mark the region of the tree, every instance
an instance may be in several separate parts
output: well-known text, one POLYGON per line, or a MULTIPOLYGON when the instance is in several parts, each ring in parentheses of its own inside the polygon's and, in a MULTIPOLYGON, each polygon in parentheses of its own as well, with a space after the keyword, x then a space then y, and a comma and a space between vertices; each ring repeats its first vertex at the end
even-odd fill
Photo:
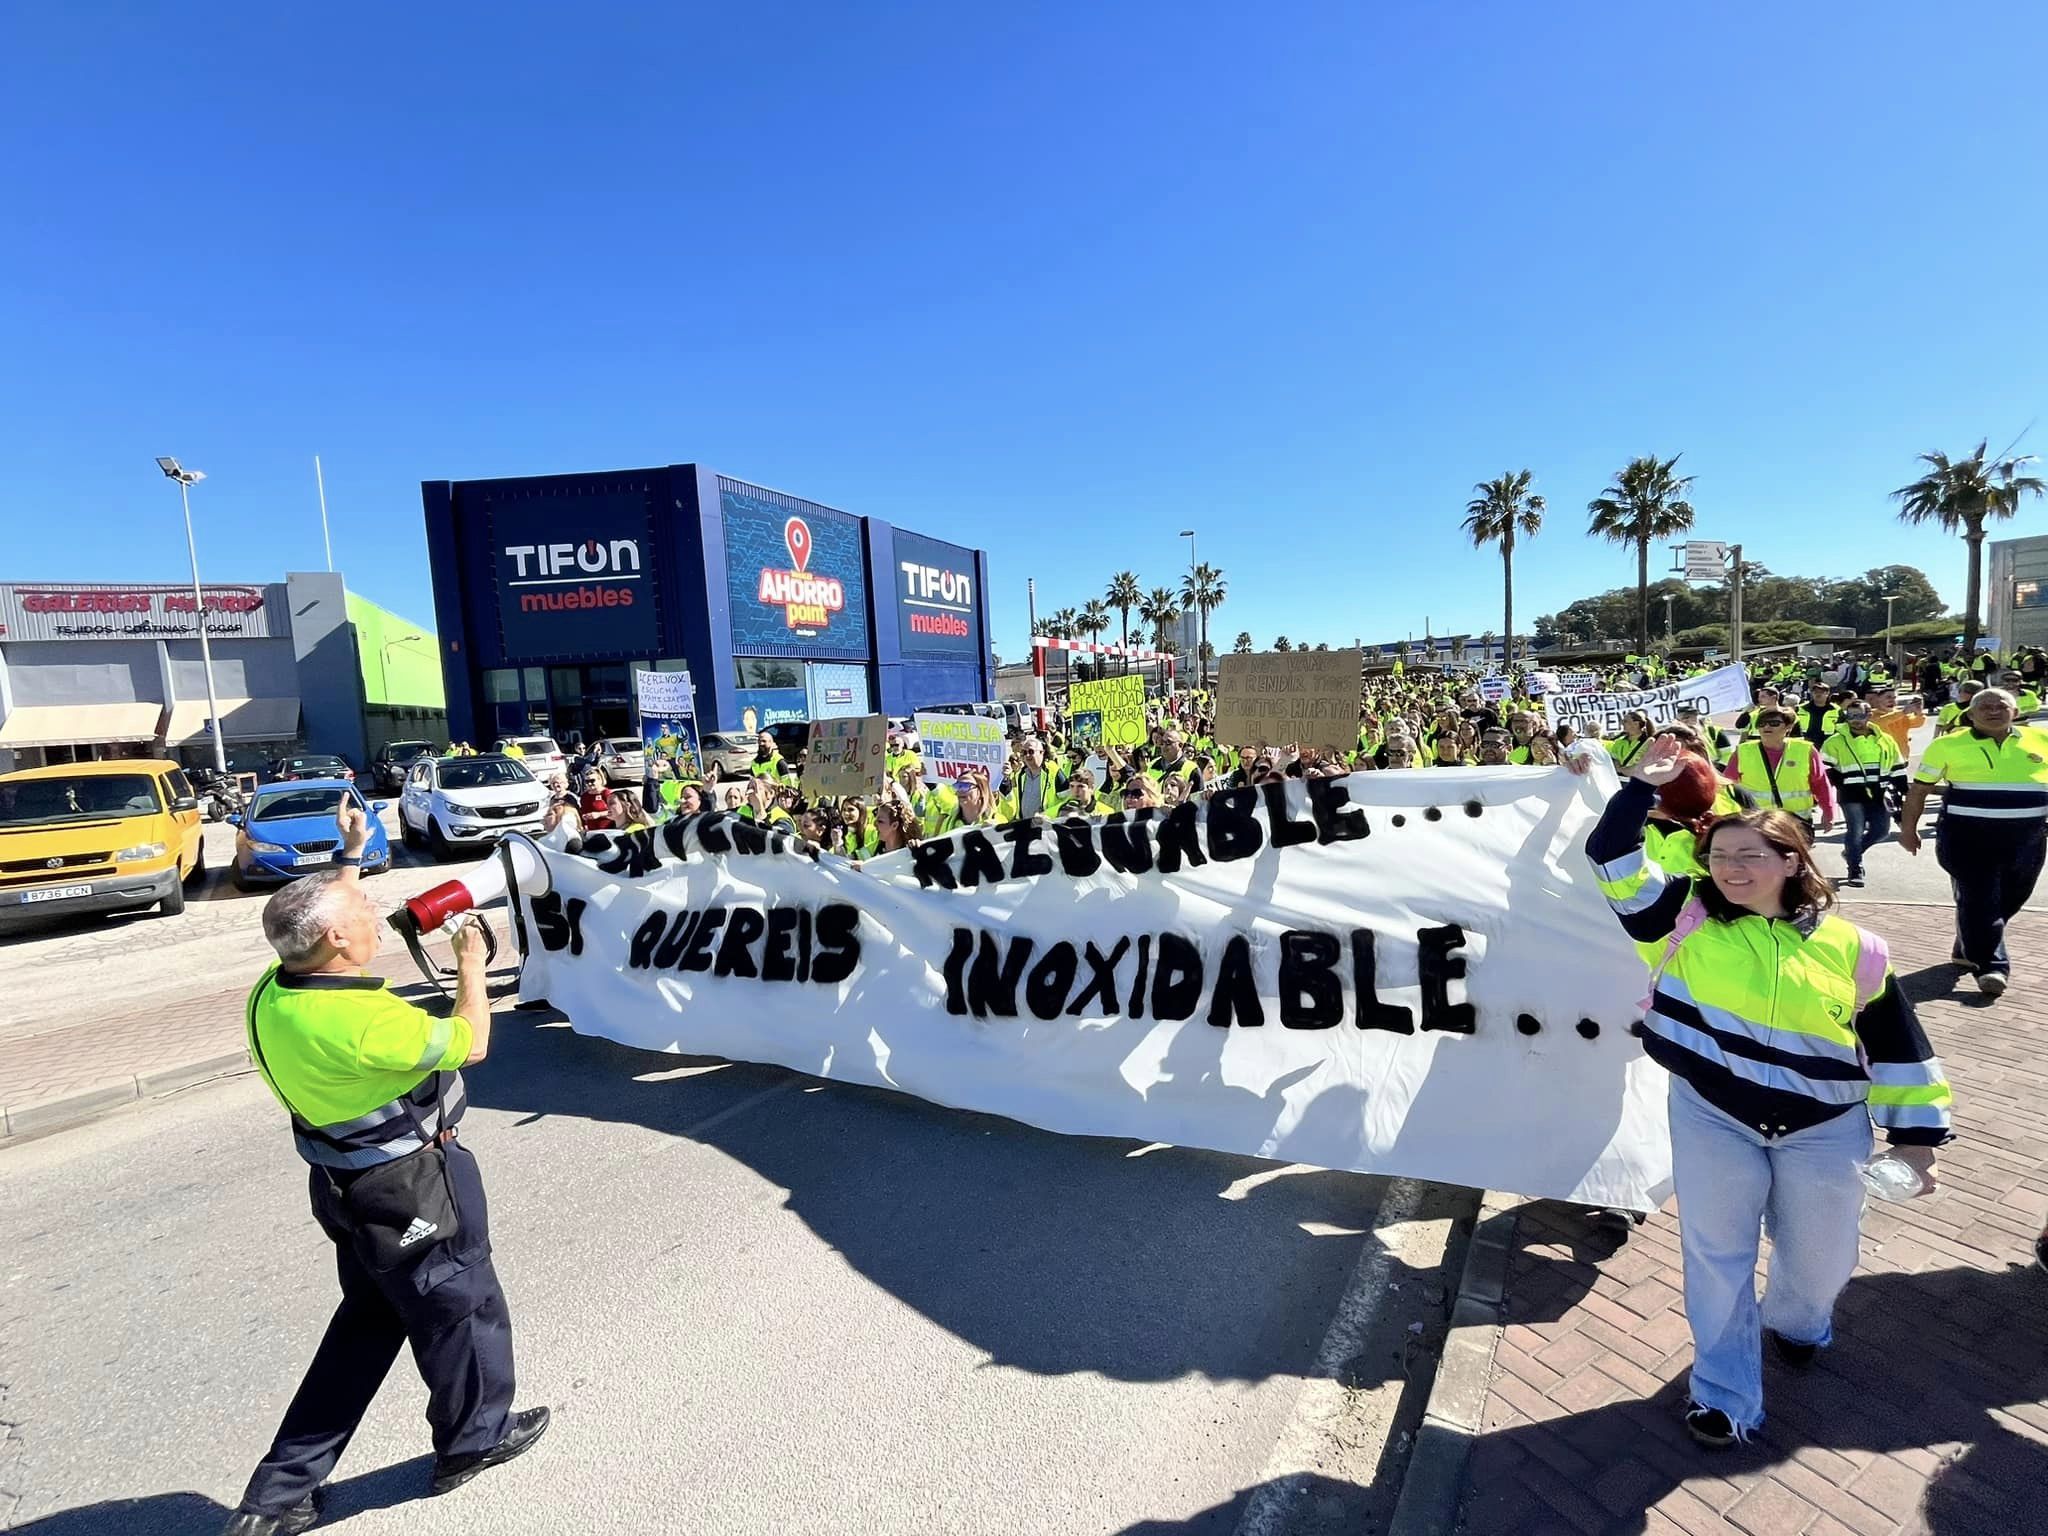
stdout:
POLYGON ((1233 645, 1233 654, 1251 654, 1254 650, 1254 643, 1252 635, 1247 631, 1241 631, 1235 638, 1233 645))
POLYGON ((1292 643, 1285 635, 1277 636, 1273 649, 1278 652, 1288 652, 1294 649, 1292 643))
MULTIPOLYGON (((1127 653, 1130 640, 1129 621, 1132 609, 1139 607, 1143 600, 1143 593, 1135 573, 1127 570, 1113 575, 1105 594, 1107 603, 1120 613, 1122 643, 1127 653)), ((1128 671, 1131 660, 1127 654, 1123 658, 1123 671, 1128 671)))
POLYGON ((1174 594, 1168 587, 1153 587, 1140 603, 1140 618, 1152 627, 1154 649, 1164 653, 1171 652, 1169 629, 1179 618, 1181 612, 1174 594))
POLYGON ((1531 492, 1532 473, 1526 468, 1474 485, 1475 496, 1468 502, 1463 526, 1477 549, 1496 544, 1502 554, 1504 585, 1504 633, 1507 637, 1507 660, 1513 660, 1513 551, 1518 537, 1532 537, 1540 530, 1546 503, 1541 495, 1531 492))
MULTIPOLYGON (((1207 647, 1206 625, 1209 613, 1223 602, 1226 596, 1226 587, 1221 570, 1206 564, 1199 564, 1182 581, 1180 599, 1183 612, 1194 612, 1198 618, 1200 647, 1207 647)), ((1202 663, 1200 686, 1207 688, 1207 666, 1202 663)))
POLYGON ((1321 641, 1314 644, 1313 650, 1320 652, 1325 652, 1330 649, 1328 641, 1321 641))
POLYGON ((1100 599, 1090 599, 1084 606, 1077 620, 1077 629, 1099 643, 1101 634, 1109 628, 1111 619, 1107 608, 1100 599))
POLYGON ((1983 543, 1988 520, 2012 517, 2025 495, 2048 496, 2048 481, 2022 470, 2036 460, 2033 455, 1987 459, 1988 439, 1980 441, 1974 453, 1953 461, 1939 451, 1918 456, 1929 473, 1890 494, 1900 503, 1900 519, 1910 524, 1935 523, 1947 533, 1961 532, 1966 544, 1968 563, 1963 635, 1964 655, 1973 653, 1980 629, 1983 543))
MULTIPOLYGON (((1078 637, 1078 619, 1075 608, 1069 607, 1057 610, 1044 627, 1047 634, 1055 638, 1071 640, 1078 637)), ((1071 687, 1073 676, 1073 652, 1063 649, 1062 654, 1064 676, 1067 686, 1071 687)))
POLYGON ((1622 469, 1613 485, 1589 503, 1589 535, 1636 548, 1638 560, 1636 642, 1637 651, 1647 650, 1649 641, 1649 551, 1652 544, 1676 537, 1694 526, 1694 507, 1687 497, 1694 477, 1674 474, 1680 454, 1663 461, 1651 455, 1635 458, 1622 469))

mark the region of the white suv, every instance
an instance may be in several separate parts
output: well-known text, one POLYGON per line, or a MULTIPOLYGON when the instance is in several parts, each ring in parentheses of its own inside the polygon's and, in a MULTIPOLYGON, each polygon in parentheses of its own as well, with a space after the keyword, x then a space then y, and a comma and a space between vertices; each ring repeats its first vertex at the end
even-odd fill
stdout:
POLYGON ((407 848, 428 847, 437 859, 446 859, 462 844, 492 845, 507 830, 539 834, 548 797, 545 789, 520 761, 497 754, 419 760, 408 772, 398 805, 402 837, 407 848))
POLYGON ((558 775, 567 778, 567 758, 552 736, 501 737, 493 746, 493 753, 507 753, 508 748, 517 747, 518 754, 510 754, 514 760, 523 764, 535 779, 544 780, 558 775))

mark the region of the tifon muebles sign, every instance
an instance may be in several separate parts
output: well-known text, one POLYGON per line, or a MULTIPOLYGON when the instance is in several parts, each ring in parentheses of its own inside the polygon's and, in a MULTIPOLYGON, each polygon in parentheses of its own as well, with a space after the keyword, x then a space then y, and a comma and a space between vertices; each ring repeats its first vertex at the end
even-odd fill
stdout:
POLYGON ((492 500, 489 519, 500 628, 506 661, 575 660, 607 656, 653 655, 658 638, 650 529, 643 493, 492 500))
MULTIPOLYGON (((197 636, 201 609, 190 586, 72 584, 0 584, 0 639, 7 642, 121 638, 154 640, 197 636)), ((273 604, 265 586, 204 586, 204 627, 209 637, 265 638, 290 634, 282 603, 273 604)))
POLYGON ((895 583, 900 652, 907 657, 977 658, 981 651, 981 624, 975 555, 969 550, 898 529, 894 535, 895 583))

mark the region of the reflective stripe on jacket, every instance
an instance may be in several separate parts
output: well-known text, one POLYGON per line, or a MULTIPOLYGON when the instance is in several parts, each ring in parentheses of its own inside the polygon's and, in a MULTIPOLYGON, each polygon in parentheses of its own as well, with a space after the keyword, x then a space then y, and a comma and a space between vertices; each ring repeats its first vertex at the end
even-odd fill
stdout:
POLYGON ((1949 1140, 1952 1097, 1941 1066, 1892 972, 1880 939, 1835 916, 1703 918, 1692 877, 1670 874, 1644 856, 1641 830, 1655 797, 1651 787, 1631 780, 1610 802, 1587 844, 1601 890, 1656 976, 1642 1035, 1646 1052, 1729 1116, 1767 1136, 1791 1134, 1863 1104, 1892 1141, 1937 1145, 1949 1140))

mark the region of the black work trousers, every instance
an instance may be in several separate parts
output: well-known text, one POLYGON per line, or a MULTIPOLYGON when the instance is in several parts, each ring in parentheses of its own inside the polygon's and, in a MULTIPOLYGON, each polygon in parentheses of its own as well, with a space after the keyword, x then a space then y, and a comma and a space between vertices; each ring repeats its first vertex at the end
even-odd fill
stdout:
POLYGON ((483 1452, 505 1436, 515 1383, 509 1311, 491 1260, 485 1195, 475 1159, 456 1142, 447 1147, 449 1172, 461 1229, 456 1237, 428 1251, 418 1263, 378 1275, 358 1259, 348 1218, 324 1170, 311 1169, 313 1213, 335 1244, 342 1298, 268 1452, 249 1482, 240 1508, 275 1515, 296 1505, 331 1473, 403 1346, 408 1343, 429 1393, 427 1413, 435 1452, 441 1457, 483 1452))
POLYGON ((1975 971, 2009 973, 2009 961, 2004 942, 2005 925, 2030 899, 2048 853, 2048 826, 2039 820, 1981 818, 1944 814, 1937 825, 1937 858, 1942 869, 1949 875, 1956 900, 1956 951, 1975 971))

